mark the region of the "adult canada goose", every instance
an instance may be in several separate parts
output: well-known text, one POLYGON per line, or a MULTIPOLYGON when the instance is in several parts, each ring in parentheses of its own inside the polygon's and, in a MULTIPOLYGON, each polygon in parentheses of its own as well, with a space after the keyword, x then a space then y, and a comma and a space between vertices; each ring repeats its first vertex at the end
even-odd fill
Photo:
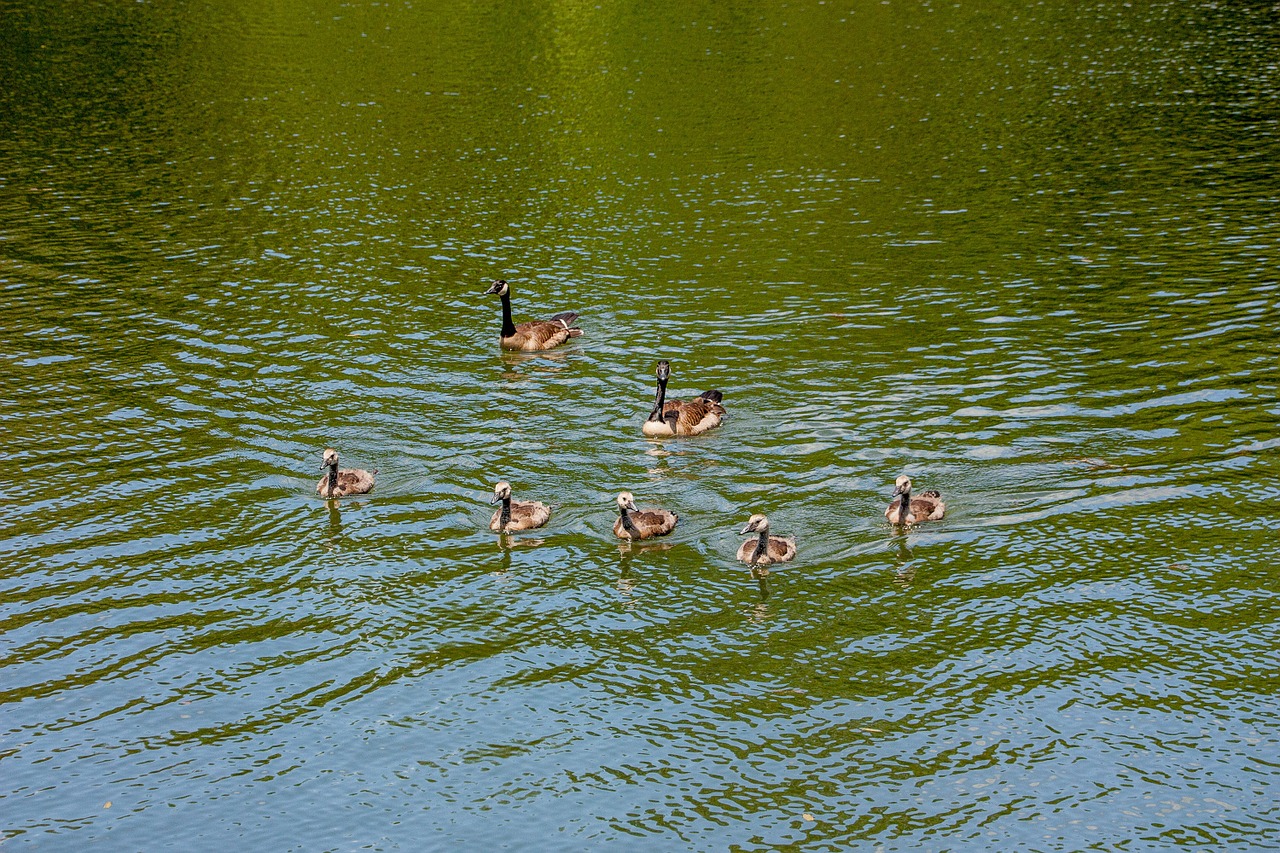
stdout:
POLYGON ((491 503, 502 503, 502 507, 494 512, 490 525, 491 530, 505 532, 537 528, 546 524, 550 514, 550 508, 541 502, 533 501, 512 500, 510 483, 499 481, 494 488, 494 496, 491 503))
POLYGON ((539 351, 553 348, 583 334, 582 330, 573 326, 578 316, 577 312, 562 312, 547 320, 534 320, 517 325, 513 323, 510 301, 510 287, 505 280, 498 280, 486 291, 486 295, 496 294, 501 297, 503 316, 500 344, 503 348, 525 351, 539 351))
POLYGON ((315 491, 329 499, 347 495, 369 493, 373 488, 376 469, 372 472, 361 469, 338 469, 339 460, 338 453, 335 448, 326 448, 324 452, 322 468, 328 467, 329 471, 318 483, 315 491))
POLYGON ((741 534, 758 533, 757 537, 743 542, 737 553, 737 558, 752 565, 769 565, 773 563, 791 561, 796 555, 795 539, 788 537, 768 536, 769 524, 767 517, 762 514, 753 514, 750 518, 748 524, 741 530, 741 534))
POLYGON ((677 515, 667 510, 659 509, 637 510, 632 493, 622 491, 615 500, 620 514, 613 527, 616 536, 625 539, 647 539, 668 534, 676 525, 678 519, 677 515))
POLYGON ((928 490, 915 497, 912 496, 912 482, 908 476, 902 475, 896 479, 892 500, 885 512, 886 517, 893 525, 911 524, 927 520, 937 520, 943 518, 946 506, 937 490, 928 490))
POLYGON ((642 427, 643 434, 650 437, 663 437, 697 435, 718 426, 726 412, 721 403, 723 394, 718 390, 707 390, 691 401, 666 400, 666 388, 670 373, 670 365, 667 360, 658 361, 656 370, 657 387, 654 407, 642 427))

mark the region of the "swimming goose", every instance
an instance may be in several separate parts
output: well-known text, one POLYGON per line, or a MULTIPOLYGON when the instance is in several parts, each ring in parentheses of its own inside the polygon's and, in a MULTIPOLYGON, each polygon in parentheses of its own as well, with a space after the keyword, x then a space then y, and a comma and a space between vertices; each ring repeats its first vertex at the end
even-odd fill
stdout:
POLYGON ((663 437, 696 435, 718 426, 726 412, 721 403, 723 394, 717 390, 707 390, 691 401, 666 400, 666 388, 670 373, 670 363, 664 360, 658 362, 656 370, 657 382, 656 400, 653 409, 642 427, 643 434, 650 437, 663 437))
POLYGON ((494 497, 490 503, 502 503, 501 509, 494 512, 490 525, 491 530, 505 532, 537 528, 546 524, 550 514, 550 508, 541 502, 533 501, 512 500, 510 483, 499 481, 494 488, 494 497))
POLYGON ((338 454, 335 448, 326 448, 324 452, 322 468, 329 468, 328 473, 318 482, 316 492, 328 498, 334 498, 354 494, 361 494, 370 492, 374 486, 374 476, 378 470, 371 472, 361 469, 338 469, 338 454))
POLYGON ((768 536, 769 524, 767 517, 762 514, 753 514, 750 518, 748 524, 741 530, 741 534, 758 533, 758 537, 743 542, 737 553, 737 558, 752 565, 769 565, 773 563, 790 561, 796 556, 796 546, 794 538, 773 536, 768 536))
POLYGON ((510 287, 505 280, 498 280, 484 294, 489 295, 496 294, 501 297, 503 316, 500 344, 503 348, 526 351, 539 351, 553 348, 583 334, 582 330, 573 326, 578 316, 575 312, 558 313, 548 320, 534 320, 517 325, 513 322, 510 303, 510 287))
POLYGON ((928 490, 913 498, 912 493, 912 482, 908 476, 902 475, 896 479, 892 500, 885 512, 886 518, 894 525, 911 524, 927 520, 937 520, 943 518, 946 506, 937 490, 928 490), (907 508, 904 516, 903 507, 907 508))
POLYGON ((616 499, 619 515, 613 527, 616 536, 625 539, 646 539, 668 534, 676 525, 678 519, 677 515, 669 511, 661 509, 638 510, 634 502, 633 495, 628 492, 621 492, 616 499))

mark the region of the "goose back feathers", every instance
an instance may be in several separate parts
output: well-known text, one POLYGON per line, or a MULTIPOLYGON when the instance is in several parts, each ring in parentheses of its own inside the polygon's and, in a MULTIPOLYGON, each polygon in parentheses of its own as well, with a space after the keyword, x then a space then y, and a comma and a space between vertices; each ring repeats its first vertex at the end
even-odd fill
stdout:
POLYGON ((347 495, 368 493, 373 489, 376 470, 372 472, 361 469, 338 469, 338 454, 335 448, 328 448, 324 451, 322 468, 329 468, 328 473, 317 483, 316 492, 330 499, 347 495))
POLYGON ((894 525, 912 524, 927 520, 937 520, 943 518, 946 506, 938 490, 927 490, 914 497, 912 493, 912 482, 908 476, 902 475, 896 479, 892 500, 885 512, 886 518, 894 525))
POLYGON ((546 504, 536 501, 513 500, 511 496, 511 485, 504 481, 499 481, 494 488, 494 497, 490 503, 501 503, 502 507, 494 512, 489 526, 491 530, 505 532, 532 529, 545 525, 549 518, 550 509, 546 504))
POLYGON ((667 360, 659 361, 656 367, 657 387, 654 407, 642 427, 643 434, 650 437, 664 437, 698 435, 719 425, 726 413, 722 404, 723 394, 718 390, 707 390, 691 401, 666 400, 666 388, 670 373, 670 365, 667 360))
POLYGON ((579 315, 575 312, 564 312, 556 314, 548 320, 536 320, 515 324, 512 318, 510 299, 510 285, 504 280, 498 280, 486 291, 486 295, 498 294, 501 299, 503 316, 500 344, 503 348, 525 351, 541 351, 556 347, 575 337, 581 336, 583 331, 573 325, 579 315))
POLYGON ((615 500, 620 515, 612 527, 617 538, 630 539, 646 539, 666 535, 672 531, 676 525, 678 518, 676 514, 662 509, 637 510, 632 493, 622 491, 615 500))

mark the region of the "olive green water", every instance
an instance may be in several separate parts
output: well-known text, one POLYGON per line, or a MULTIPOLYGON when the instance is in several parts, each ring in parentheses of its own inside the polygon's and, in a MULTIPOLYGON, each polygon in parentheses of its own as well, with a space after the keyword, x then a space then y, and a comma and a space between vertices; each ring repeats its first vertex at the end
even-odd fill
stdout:
POLYGON ((50 4, 0 0, 0 394, 5 470, 0 547, 0 828, 6 849, 709 849, 1247 849, 1280 846, 1277 524, 1278 18, 1265 3, 963 4, 868 3, 470 6, 450 3, 50 4), (714 434, 659 443, 641 438, 656 359, 671 359, 676 396, 722 388, 731 417, 714 434), (517 319, 577 309, 586 336, 546 356, 500 354, 498 302, 480 294, 496 276, 512 281, 517 319), (758 583, 732 556, 752 511, 799 540, 799 558, 758 583), (619 547, 610 530, 618 490, 681 514, 676 533, 656 546, 619 547), (555 508, 544 530, 501 540, 486 529, 496 479, 555 508), (944 491, 947 518, 900 533, 882 519, 895 476, 944 491), (374 493, 328 506, 314 495, 322 448, 334 444, 347 464, 381 469, 374 493))

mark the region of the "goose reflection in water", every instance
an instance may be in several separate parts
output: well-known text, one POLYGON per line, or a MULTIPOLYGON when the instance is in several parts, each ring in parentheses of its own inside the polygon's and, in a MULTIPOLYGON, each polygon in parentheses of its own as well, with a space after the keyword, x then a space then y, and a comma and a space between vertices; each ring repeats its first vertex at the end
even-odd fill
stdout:
POLYGON ((557 374, 567 366, 568 351, 523 352, 519 351, 502 350, 500 358, 504 368, 500 376, 504 381, 519 382, 527 382, 540 374, 549 375, 557 374))

